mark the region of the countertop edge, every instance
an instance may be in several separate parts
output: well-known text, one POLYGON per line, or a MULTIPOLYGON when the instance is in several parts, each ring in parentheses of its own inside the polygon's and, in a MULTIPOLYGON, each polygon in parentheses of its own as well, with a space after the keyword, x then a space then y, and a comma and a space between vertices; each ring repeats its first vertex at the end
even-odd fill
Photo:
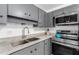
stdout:
POLYGON ((42 36, 39 40, 32 42, 24 44, 24 48, 23 45, 17 47, 10 51, 4 54, 6 55, 10 55, 15 52, 16 52, 25 48, 27 48, 36 44, 47 39, 51 38, 51 35, 50 37, 46 36, 42 36), (25 45, 26 45, 26 46, 25 47, 25 45))

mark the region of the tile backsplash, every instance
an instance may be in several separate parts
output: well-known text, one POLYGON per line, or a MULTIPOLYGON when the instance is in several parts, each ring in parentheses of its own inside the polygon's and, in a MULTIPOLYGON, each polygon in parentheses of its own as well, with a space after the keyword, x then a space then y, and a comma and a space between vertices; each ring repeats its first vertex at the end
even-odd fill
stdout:
MULTIPOLYGON (((0 38, 4 38, 16 36, 21 36, 22 35, 22 31, 23 27, 28 26, 30 31, 30 34, 33 34, 43 32, 46 30, 44 29, 39 28, 41 29, 38 28, 33 28, 33 26, 31 25, 27 26, 29 25, 24 25, 12 23, 9 23, 5 26, 0 27, 0 38)), ((27 29, 26 31, 26 36, 27 34, 27 29)))
MULTIPOLYGON (((41 28, 37 27, 35 28, 31 25, 24 25, 13 23, 8 23, 8 24, 4 26, 0 26, 0 38, 4 38, 17 36, 21 36, 22 34, 22 29, 26 26, 30 27, 29 28, 30 34, 41 33, 41 32, 45 32, 47 28, 41 28)), ((77 30, 78 28, 78 26, 57 26, 54 28, 49 28, 51 32, 56 33, 56 30, 77 30)), ((28 33, 27 32, 27 28, 25 32, 26 32, 26 36, 28 33)))

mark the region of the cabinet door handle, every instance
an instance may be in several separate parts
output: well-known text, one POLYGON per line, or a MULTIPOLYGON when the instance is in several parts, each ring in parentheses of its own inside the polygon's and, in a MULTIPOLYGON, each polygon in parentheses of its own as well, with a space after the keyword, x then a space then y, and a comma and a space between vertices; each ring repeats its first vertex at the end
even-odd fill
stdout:
POLYGON ((4 16, 0 15, 1 18, 4 16))
POLYGON ((33 51, 30 51, 30 53, 33 53, 33 51))
POLYGON ((36 47, 34 50, 37 51, 36 47))
POLYGON ((24 13, 24 15, 28 15, 28 13, 24 13))
POLYGON ((31 16, 31 14, 28 15, 31 16))

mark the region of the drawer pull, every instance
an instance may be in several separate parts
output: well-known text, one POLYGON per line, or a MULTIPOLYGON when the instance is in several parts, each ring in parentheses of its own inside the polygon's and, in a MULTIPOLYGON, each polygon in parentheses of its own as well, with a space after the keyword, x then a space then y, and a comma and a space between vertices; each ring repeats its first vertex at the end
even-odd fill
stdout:
POLYGON ((33 53, 33 51, 30 51, 30 53, 33 53))
POLYGON ((36 47, 34 50, 37 51, 36 47))
POLYGON ((0 15, 1 18, 4 16, 0 15))
POLYGON ((28 13, 24 13, 24 15, 28 15, 28 13))
POLYGON ((31 16, 31 14, 28 15, 31 16))

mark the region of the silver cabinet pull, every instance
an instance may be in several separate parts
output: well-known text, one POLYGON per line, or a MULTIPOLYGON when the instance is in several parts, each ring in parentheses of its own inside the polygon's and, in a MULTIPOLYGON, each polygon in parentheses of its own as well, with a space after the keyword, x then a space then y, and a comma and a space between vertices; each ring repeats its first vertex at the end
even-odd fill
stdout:
POLYGON ((1 18, 4 16, 0 15, 1 18))
POLYGON ((30 51, 30 53, 33 53, 33 51, 30 51))
POLYGON ((31 14, 28 15, 31 16, 31 14))
POLYGON ((28 15, 28 13, 24 13, 24 15, 28 15))
POLYGON ((36 47, 34 50, 37 51, 36 47))

